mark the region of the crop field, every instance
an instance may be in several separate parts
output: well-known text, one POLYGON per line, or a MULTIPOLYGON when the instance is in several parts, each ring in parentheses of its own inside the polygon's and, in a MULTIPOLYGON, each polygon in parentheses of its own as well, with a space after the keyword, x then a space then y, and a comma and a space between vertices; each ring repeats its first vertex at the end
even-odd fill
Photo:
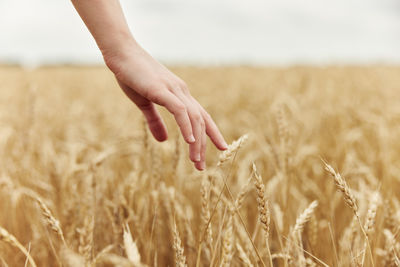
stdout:
POLYGON ((179 134, 172 116, 160 107, 168 127, 169 139, 162 143, 155 142, 144 124, 143 116, 118 87, 111 73, 103 67, 43 67, 36 69, 25 69, 9 66, 0 67, 0 266, 237 266, 400 266, 400 67, 375 65, 369 67, 347 66, 314 67, 310 66, 276 67, 172 67, 173 71, 186 81, 192 93, 213 117, 230 146, 227 152, 220 153, 208 142, 206 171, 196 171, 188 158, 188 148, 179 134))

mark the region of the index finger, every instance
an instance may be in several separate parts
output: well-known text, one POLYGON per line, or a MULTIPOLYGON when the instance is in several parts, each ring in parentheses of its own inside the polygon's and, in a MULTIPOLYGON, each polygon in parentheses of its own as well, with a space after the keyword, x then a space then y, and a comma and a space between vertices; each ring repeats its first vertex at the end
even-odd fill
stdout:
POLYGON ((167 90, 157 90, 157 91, 149 94, 149 100, 157 104, 164 106, 167 110, 173 114, 178 125, 181 131, 182 135, 186 142, 190 144, 196 142, 194 137, 191 123, 185 106, 177 97, 167 90))

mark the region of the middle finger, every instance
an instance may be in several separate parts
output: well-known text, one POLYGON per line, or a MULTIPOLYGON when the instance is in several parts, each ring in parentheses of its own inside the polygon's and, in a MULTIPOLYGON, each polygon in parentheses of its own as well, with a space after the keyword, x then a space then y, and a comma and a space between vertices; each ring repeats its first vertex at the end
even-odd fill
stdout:
POLYGON ((197 103, 187 96, 183 91, 178 88, 172 90, 173 93, 185 104, 191 123, 195 139, 194 143, 189 144, 189 153, 190 159, 194 162, 197 169, 201 170, 203 168, 200 168, 202 156, 201 157, 202 143, 204 138, 202 134, 205 134, 205 123, 203 118, 201 114, 201 110, 198 107, 197 103))

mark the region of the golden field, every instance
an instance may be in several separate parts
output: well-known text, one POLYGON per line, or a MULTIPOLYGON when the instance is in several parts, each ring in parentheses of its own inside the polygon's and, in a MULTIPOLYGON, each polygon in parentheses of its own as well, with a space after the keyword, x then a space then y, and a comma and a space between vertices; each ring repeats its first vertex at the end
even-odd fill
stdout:
POLYGON ((208 143, 207 168, 204 172, 196 171, 188 158, 187 148, 178 132, 172 116, 163 111, 169 130, 169 141, 156 143, 144 126, 142 115, 117 86, 111 73, 102 67, 44 67, 32 70, 2 66, 0 73, 0 266, 288 266, 399 266, 400 176, 400 67, 388 66, 357 67, 353 66, 264 68, 244 67, 173 67, 173 71, 186 81, 192 93, 213 117, 229 144, 247 133, 247 137, 229 147, 231 153, 222 155, 208 143))

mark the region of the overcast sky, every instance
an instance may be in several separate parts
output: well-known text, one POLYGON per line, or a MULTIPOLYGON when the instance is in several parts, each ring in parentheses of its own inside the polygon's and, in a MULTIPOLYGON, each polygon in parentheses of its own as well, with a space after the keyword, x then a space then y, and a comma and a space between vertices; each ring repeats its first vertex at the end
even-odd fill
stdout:
MULTIPOLYGON (((226 63, 288 64, 307 63, 400 63, 400 0, 394 0, 239 0, 123 0, 122 4, 129 24, 137 40, 155 57, 167 63, 226 63)), ((0 0, 0 62, 12 61, 27 64, 54 63, 99 63, 102 59, 94 42, 68 0, 0 0)))

